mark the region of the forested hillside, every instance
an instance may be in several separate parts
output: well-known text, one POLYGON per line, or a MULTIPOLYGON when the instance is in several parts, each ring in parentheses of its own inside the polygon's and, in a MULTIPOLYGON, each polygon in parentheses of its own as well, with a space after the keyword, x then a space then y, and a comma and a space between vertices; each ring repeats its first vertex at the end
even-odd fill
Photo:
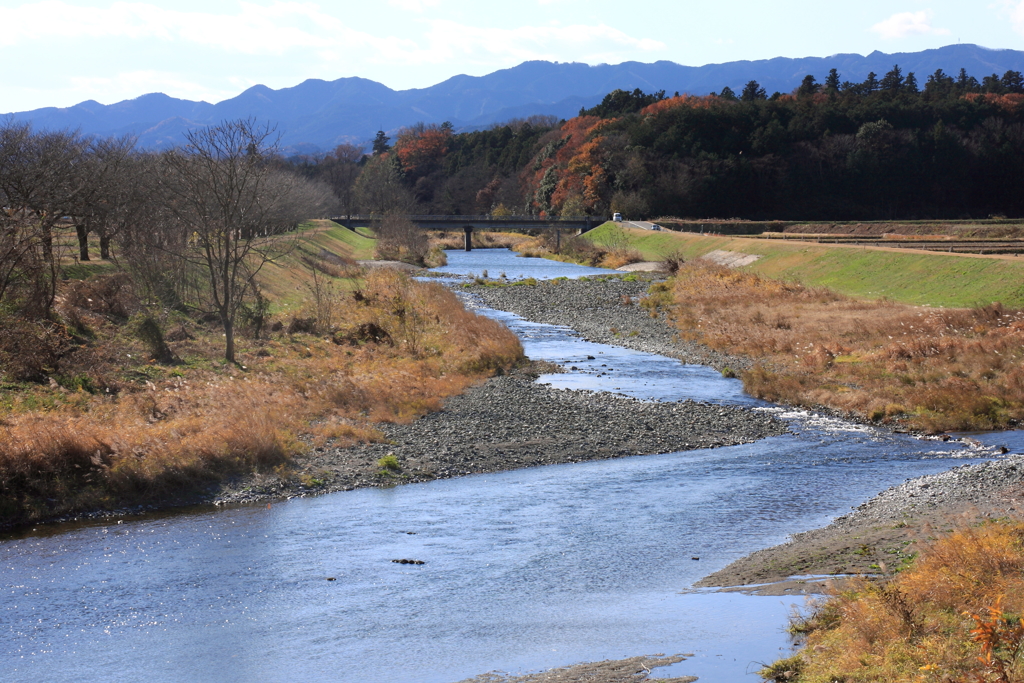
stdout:
POLYGON ((895 67, 888 73, 853 84, 833 69, 823 84, 810 75, 794 93, 769 95, 753 80, 738 94, 729 88, 701 97, 614 91, 600 104, 563 123, 539 116, 475 133, 454 134, 450 126, 421 125, 401 131, 393 141, 379 133, 372 157, 360 160, 352 151, 290 160, 309 176, 329 178, 349 210, 380 211, 401 207, 428 213, 514 212, 571 215, 621 213, 634 218, 657 216, 849 220, 1021 216, 1024 206, 1024 78, 1017 70, 976 78, 962 70, 954 77, 939 70, 923 78, 895 67), (347 163, 351 173, 337 173, 347 163))

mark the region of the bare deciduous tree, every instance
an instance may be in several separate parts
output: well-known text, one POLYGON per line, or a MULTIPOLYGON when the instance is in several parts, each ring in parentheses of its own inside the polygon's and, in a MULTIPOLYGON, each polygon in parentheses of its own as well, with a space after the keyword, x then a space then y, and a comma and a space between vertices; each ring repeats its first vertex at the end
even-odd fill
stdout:
POLYGON ((55 297, 60 268, 60 257, 53 239, 53 228, 61 218, 71 213, 85 191, 85 177, 80 171, 86 160, 86 142, 77 132, 63 131, 35 133, 28 124, 18 124, 9 119, 0 125, 0 197, 7 226, 16 230, 17 234, 8 234, 8 240, 23 265, 32 264, 25 272, 15 268, 10 274, 22 273, 21 284, 31 285, 30 300, 23 301, 23 306, 35 307, 34 314, 44 317, 48 316, 55 297))
POLYGON ((429 242, 426 234, 404 214, 388 213, 376 224, 376 254, 383 259, 398 260, 422 266, 429 250, 429 242))
POLYGON ((225 337, 225 359, 235 362, 235 319, 246 299, 255 293, 257 275, 266 263, 287 251, 294 244, 294 237, 282 235, 306 216, 320 214, 323 206, 310 206, 319 194, 295 178, 275 169, 270 161, 275 151, 271 128, 250 119, 230 122, 189 132, 186 147, 166 153, 164 160, 168 172, 164 178, 172 216, 178 230, 185 236, 178 257, 203 271, 206 280, 205 295, 223 325, 225 337))
POLYGON ((138 179, 133 177, 135 153, 135 138, 128 136, 119 138, 100 138, 90 140, 83 162, 77 171, 82 177, 82 190, 76 199, 76 206, 71 213, 74 220, 79 246, 79 258, 83 261, 90 260, 88 237, 90 233, 96 233, 100 239, 101 258, 110 259, 110 240, 117 228, 118 215, 134 204, 134 191, 138 184, 138 179))

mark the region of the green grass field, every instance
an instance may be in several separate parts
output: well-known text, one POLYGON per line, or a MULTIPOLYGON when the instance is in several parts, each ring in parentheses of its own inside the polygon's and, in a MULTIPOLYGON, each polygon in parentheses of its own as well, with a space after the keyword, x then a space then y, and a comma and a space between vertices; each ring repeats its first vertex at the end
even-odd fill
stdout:
POLYGON ((679 253, 686 259, 697 258, 717 249, 759 255, 761 259, 743 269, 774 278, 795 280, 807 285, 827 287, 850 296, 875 299, 883 297, 910 304, 955 307, 969 307, 998 301, 1007 307, 1024 308, 1024 259, 975 258, 935 253, 904 253, 865 248, 780 242, 732 237, 715 237, 690 233, 658 232, 619 227, 612 223, 607 223, 584 235, 588 239, 604 247, 617 246, 624 242, 648 260, 662 260, 671 253, 679 253))

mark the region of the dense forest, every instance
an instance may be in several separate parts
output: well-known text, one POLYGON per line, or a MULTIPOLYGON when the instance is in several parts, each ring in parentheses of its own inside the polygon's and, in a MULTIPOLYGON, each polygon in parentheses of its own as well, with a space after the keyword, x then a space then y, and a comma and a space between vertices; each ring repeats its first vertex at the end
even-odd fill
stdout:
POLYGON ((635 219, 652 216, 848 220, 1022 216, 1024 208, 1024 78, 1019 71, 988 75, 980 81, 963 70, 955 77, 939 70, 922 80, 896 66, 888 73, 851 84, 833 69, 821 84, 811 75, 792 93, 769 95, 753 80, 738 95, 729 88, 705 96, 615 91, 596 106, 563 123, 543 118, 516 121, 483 131, 454 134, 450 126, 419 125, 400 131, 393 141, 379 132, 372 156, 363 158, 358 148, 341 148, 333 154, 289 160, 303 174, 328 180, 342 200, 342 211, 380 211, 392 206, 427 213, 456 214, 499 212, 570 215, 620 212, 635 219))

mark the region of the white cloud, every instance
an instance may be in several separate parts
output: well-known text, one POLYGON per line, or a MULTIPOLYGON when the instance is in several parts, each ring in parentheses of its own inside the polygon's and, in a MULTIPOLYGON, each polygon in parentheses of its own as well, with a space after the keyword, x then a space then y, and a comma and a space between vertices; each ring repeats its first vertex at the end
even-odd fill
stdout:
MULTIPOLYGON (((347 55, 360 50, 368 61, 380 64, 438 64, 456 60, 510 66, 514 60, 549 59, 607 62, 665 49, 666 45, 656 40, 632 37, 608 25, 526 26, 515 28, 482 28, 444 20, 422 20, 428 29, 416 39, 374 35, 350 28, 343 21, 310 2, 276 1, 266 6, 240 1, 236 13, 190 12, 166 9, 144 2, 115 2, 106 7, 80 7, 58 0, 43 0, 11 8, 0 8, 0 47, 57 39, 121 39, 183 42, 245 55, 279 55, 292 50, 307 51, 327 62, 339 54, 338 45, 345 44, 347 55)), ((408 9, 421 9, 438 4, 439 0, 389 0, 392 4, 408 9)))
POLYGON ((1015 32, 1024 35, 1024 0, 1002 0, 999 4, 1005 11, 1015 32))
MULTIPOLYGON (((444 72, 481 74, 529 60, 576 61, 591 63, 616 63, 632 59, 648 61, 650 55, 667 51, 666 44, 649 38, 635 37, 603 23, 563 25, 539 19, 536 26, 483 27, 442 19, 428 12, 378 35, 352 28, 331 3, 322 5, 302 0, 257 0, 209 4, 210 9, 189 10, 159 7, 156 1, 93 0, 92 8, 73 4, 74 0, 28 0, 14 7, 11 0, 0 0, 0 53, 8 59, 28 46, 53 45, 50 61, 0 75, 0 93, 3 107, 18 111, 48 105, 64 106, 89 98, 108 103, 156 91, 191 100, 221 101, 258 81, 277 88, 314 76, 330 80, 343 75, 361 75, 399 88, 420 87, 442 80, 444 72), (395 34, 411 25, 415 33, 395 34), (75 54, 86 55, 88 59, 74 60, 75 54)), ((445 4, 440 0, 388 0, 411 10, 445 4)))
POLYGON ((426 34, 427 45, 421 50, 419 58, 435 63, 472 61, 508 65, 528 60, 550 60, 596 62, 612 62, 635 56, 635 52, 655 52, 666 48, 665 43, 647 38, 635 38, 607 25, 527 26, 512 28, 486 28, 472 27, 445 20, 430 21, 430 29, 426 34))
POLYGON ((410 12, 421 13, 429 8, 438 6, 440 0, 388 0, 388 4, 410 12))
POLYGON ((71 39, 125 38, 139 40, 181 41, 244 54, 280 54, 292 48, 327 48, 342 40, 355 47, 382 49, 411 48, 411 43, 394 38, 381 38, 349 28, 333 16, 323 13, 316 4, 299 2, 277 2, 264 6, 240 1, 237 13, 187 12, 161 8, 147 3, 114 2, 106 8, 73 6, 59 0, 45 0, 12 8, 0 8, 0 24, 6 28, 0 35, 0 47, 58 38, 71 39))
POLYGON ((942 28, 934 28, 931 24, 933 12, 928 9, 916 12, 904 12, 895 14, 887 19, 872 26, 871 30, 884 39, 898 39, 913 35, 950 35, 950 30, 942 28))

